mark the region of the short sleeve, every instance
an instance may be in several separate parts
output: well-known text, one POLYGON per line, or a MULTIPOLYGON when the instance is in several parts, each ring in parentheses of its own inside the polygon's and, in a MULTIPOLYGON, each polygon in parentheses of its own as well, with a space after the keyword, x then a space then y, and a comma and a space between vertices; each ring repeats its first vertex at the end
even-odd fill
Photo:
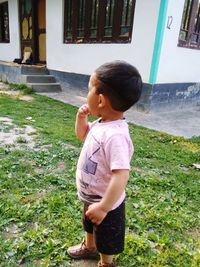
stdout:
POLYGON ((133 152, 133 145, 131 139, 130 139, 125 136, 121 134, 117 134, 113 136, 106 142, 105 147, 105 152, 106 160, 111 170, 122 169, 130 169, 130 163, 133 152))

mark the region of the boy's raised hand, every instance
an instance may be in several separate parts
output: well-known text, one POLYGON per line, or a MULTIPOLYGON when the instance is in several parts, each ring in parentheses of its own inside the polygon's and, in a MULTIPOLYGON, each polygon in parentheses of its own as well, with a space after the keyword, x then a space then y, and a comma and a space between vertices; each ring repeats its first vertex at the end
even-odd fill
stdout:
POLYGON ((79 108, 76 116, 75 129, 76 136, 82 141, 85 140, 86 134, 87 136, 88 128, 88 121, 89 109, 87 104, 84 104, 79 108))
POLYGON ((87 104, 83 104, 78 110, 78 116, 81 117, 85 117, 90 114, 88 105, 87 104))

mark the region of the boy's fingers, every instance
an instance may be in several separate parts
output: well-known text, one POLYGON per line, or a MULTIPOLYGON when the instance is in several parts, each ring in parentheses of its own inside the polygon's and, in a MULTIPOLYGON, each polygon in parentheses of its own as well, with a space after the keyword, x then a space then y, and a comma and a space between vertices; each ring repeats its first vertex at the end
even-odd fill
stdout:
POLYGON ((88 105, 86 104, 85 104, 79 108, 79 112, 86 114, 90 114, 89 113, 88 105))

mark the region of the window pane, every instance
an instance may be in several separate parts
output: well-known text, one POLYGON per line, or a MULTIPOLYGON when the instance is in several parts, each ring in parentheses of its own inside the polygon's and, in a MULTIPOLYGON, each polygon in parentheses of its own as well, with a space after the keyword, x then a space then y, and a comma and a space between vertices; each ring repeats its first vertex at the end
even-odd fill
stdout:
POLYGON ((181 26, 181 29, 179 39, 184 40, 186 40, 188 31, 190 18, 191 14, 192 6, 192 0, 186 0, 185 2, 183 14, 181 26))
POLYGON ((198 35, 194 34, 192 34, 191 41, 191 42, 196 43, 198 42, 198 35))
POLYGON ((69 41, 69 38, 71 41, 72 37, 72 0, 67 0, 66 2, 65 0, 65 5, 66 19, 65 17, 66 21, 66 25, 65 23, 66 31, 66 37, 69 41))
POLYGON ((200 22, 200 0, 198 0, 196 3, 195 10, 193 10, 193 19, 192 23, 193 22, 191 31, 190 44, 191 47, 198 47, 199 38, 200 22))
POLYGON ((25 10, 25 14, 28 15, 31 13, 32 5, 31 0, 25 0, 24 5, 25 10))
POLYGON ((106 9, 106 17, 104 31, 105 29, 105 36, 107 37, 111 37, 112 35, 112 30, 113 20, 114 6, 114 2, 116 1, 112 0, 108 0, 107 2, 106 9))
POLYGON ((3 2, 5 3, 0 4, 0 42, 9 42, 9 21, 8 6, 8 2, 3 2))
POLYGON ((78 22, 78 32, 77 37, 84 37, 84 29, 85 13, 85 0, 80 0, 79 3, 79 7, 78 22))
POLYGON ((184 31, 180 31, 179 38, 181 40, 185 40, 186 38, 187 33, 184 31))
POLYGON ((200 46, 200 37, 199 39, 200 33, 200 0, 186 0, 185 3, 182 20, 180 32, 179 37, 179 43, 181 46, 193 48, 199 48, 200 46))
POLYGON ((6 5, 4 5, 3 15, 4 25, 4 31, 5 37, 4 35, 5 40, 9 40, 9 25, 8 10, 8 6, 6 5))
POLYGON ((99 1, 97 0, 92 0, 92 8, 91 23, 91 27, 90 31, 91 37, 96 37, 97 35, 97 27, 98 15, 99 5, 99 1))
POLYGON ((197 15, 195 19, 195 33, 200 33, 200 3, 198 4, 197 15))
POLYGON ((127 36, 129 35, 129 31, 131 23, 131 17, 133 5, 133 1, 129 0, 124 0, 123 7, 122 15, 121 30, 120 35, 123 36, 127 36))

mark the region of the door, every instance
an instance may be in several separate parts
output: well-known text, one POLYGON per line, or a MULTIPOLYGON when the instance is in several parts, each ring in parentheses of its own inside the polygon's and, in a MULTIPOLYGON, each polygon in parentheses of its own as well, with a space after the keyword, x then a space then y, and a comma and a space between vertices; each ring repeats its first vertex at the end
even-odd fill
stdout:
POLYGON ((19 9, 20 29, 21 51, 21 58, 23 58, 25 52, 31 52, 32 56, 33 63, 46 63, 46 19, 45 4, 45 0, 19 0, 19 9))
POLYGON ((45 0, 39 0, 38 3, 38 61, 41 63, 46 63, 46 5, 45 0))

